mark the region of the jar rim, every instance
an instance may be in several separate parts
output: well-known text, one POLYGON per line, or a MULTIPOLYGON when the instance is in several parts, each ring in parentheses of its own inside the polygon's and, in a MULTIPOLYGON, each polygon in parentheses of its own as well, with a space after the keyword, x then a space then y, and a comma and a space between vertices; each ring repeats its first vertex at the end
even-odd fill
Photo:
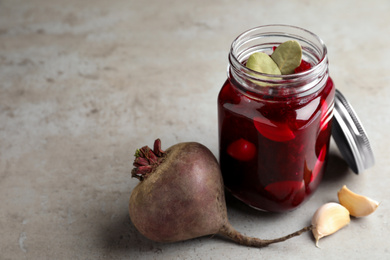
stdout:
POLYGON ((245 78, 251 82, 258 82, 264 89, 264 84, 272 88, 279 87, 284 87, 288 84, 290 86, 301 86, 294 88, 294 93, 300 92, 304 92, 316 85, 311 84, 304 86, 298 82, 306 82, 313 78, 314 79, 320 75, 327 74, 328 66, 327 49, 322 39, 315 34, 305 29, 296 26, 281 24, 271 24, 269 25, 264 25, 252 28, 242 33, 235 38, 231 45, 229 56, 229 66, 228 73, 231 69, 236 74, 242 74, 245 78), (245 59, 252 53, 263 45, 269 48, 273 43, 274 45, 282 43, 280 39, 294 39, 301 43, 302 47, 302 52, 313 60, 312 67, 308 70, 292 74, 282 75, 274 75, 258 72, 247 68, 244 64, 245 59))

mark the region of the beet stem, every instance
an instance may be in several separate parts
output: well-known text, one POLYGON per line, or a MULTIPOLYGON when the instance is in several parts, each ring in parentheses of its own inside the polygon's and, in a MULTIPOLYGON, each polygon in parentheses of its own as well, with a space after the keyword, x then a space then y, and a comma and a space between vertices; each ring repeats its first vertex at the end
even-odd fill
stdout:
POLYGON ((242 234, 236 230, 228 223, 228 224, 224 225, 218 233, 219 234, 228 238, 239 244, 247 246, 256 247, 264 247, 274 243, 282 242, 289 239, 300 235, 305 232, 309 231, 313 229, 313 226, 311 225, 301 229, 301 230, 297 231, 285 236, 279 238, 267 240, 265 240, 253 237, 249 237, 242 234))
POLYGON ((137 149, 134 156, 136 157, 133 164, 136 168, 133 168, 131 173, 132 177, 138 178, 141 182, 142 181, 147 178, 151 173, 156 168, 162 163, 166 155, 166 154, 161 148, 161 143, 160 139, 156 139, 154 143, 154 150, 152 150, 147 146, 142 147, 141 149, 137 149))

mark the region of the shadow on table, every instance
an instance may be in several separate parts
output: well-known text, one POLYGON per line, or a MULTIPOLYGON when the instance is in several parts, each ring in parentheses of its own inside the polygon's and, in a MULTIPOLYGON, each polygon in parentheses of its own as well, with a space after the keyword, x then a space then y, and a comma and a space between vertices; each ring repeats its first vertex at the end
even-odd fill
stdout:
POLYGON ((155 242, 149 240, 139 233, 131 221, 128 212, 124 212, 116 221, 109 222, 108 225, 103 228, 101 233, 102 243, 102 247, 109 252, 116 251, 125 251, 129 252, 135 251, 139 252, 148 251, 148 252, 162 250, 160 249, 156 249, 155 242))
POLYGON ((342 157, 337 153, 330 151, 328 161, 326 172, 324 174, 322 181, 323 182, 327 183, 328 182, 333 182, 337 183, 345 179, 348 174, 352 174, 352 170, 350 169, 348 165, 342 157))
POLYGON ((200 238, 196 238, 184 241, 180 241, 172 243, 161 243, 152 241, 143 236, 135 227, 131 221, 127 212, 122 215, 123 216, 117 220, 119 221, 112 222, 107 226, 104 227, 101 232, 101 246, 107 257, 114 257, 120 255, 121 257, 128 256, 132 259, 144 256, 154 255, 154 257, 158 257, 158 255, 162 255, 167 251, 173 248, 180 249, 181 247, 186 248, 193 248, 199 246, 199 243, 203 242, 207 243, 207 239, 224 239, 219 236, 215 236, 211 235, 200 238))

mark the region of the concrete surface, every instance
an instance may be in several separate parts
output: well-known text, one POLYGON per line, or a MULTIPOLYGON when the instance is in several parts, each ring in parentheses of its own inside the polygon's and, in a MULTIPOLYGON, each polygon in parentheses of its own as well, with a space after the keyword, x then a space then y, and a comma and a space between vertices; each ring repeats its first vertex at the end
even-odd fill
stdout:
POLYGON ((334 1, 301 1, 232 0, 202 1, 68 0, 0 0, 0 259, 294 259, 390 259, 389 245, 390 235, 389 217, 390 211, 389 167, 390 63, 390 1, 334 1), (139 181, 130 177, 134 150, 144 145, 151 145, 156 137, 160 137, 164 148, 181 141, 198 141, 207 146, 217 155, 217 129, 216 96, 226 77, 227 56, 232 40, 243 31, 257 25, 280 23, 301 26, 318 34, 325 42, 329 50, 330 70, 336 85, 354 106, 369 135, 376 158, 376 165, 359 176, 349 170, 333 144, 328 171, 317 193, 299 209, 285 214, 272 214, 255 211, 227 196, 229 218, 234 227, 247 235, 268 238, 278 237, 307 225, 314 211, 323 203, 337 200, 336 192, 344 183, 357 192, 381 201, 379 210, 365 219, 353 219, 350 225, 337 233, 320 241, 321 249, 316 248, 310 233, 286 242, 259 249, 242 247, 218 237, 205 237, 172 244, 160 244, 149 241, 137 232, 128 217, 127 204, 132 189, 139 181))

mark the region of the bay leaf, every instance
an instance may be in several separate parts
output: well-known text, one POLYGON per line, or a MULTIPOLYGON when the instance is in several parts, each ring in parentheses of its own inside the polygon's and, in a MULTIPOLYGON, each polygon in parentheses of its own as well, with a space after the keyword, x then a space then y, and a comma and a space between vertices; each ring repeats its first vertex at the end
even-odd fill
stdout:
POLYGON ((300 45, 297 41, 293 40, 290 40, 283 43, 277 47, 271 56, 273 60, 278 66, 280 70, 282 75, 291 74, 293 74, 295 69, 296 68, 300 65, 302 58, 302 49, 300 45))
POLYGON ((246 64, 246 67, 252 70, 262 73, 276 75, 281 75, 281 72, 278 66, 275 62, 268 54, 261 52, 257 52, 250 55, 250 56, 246 64))

